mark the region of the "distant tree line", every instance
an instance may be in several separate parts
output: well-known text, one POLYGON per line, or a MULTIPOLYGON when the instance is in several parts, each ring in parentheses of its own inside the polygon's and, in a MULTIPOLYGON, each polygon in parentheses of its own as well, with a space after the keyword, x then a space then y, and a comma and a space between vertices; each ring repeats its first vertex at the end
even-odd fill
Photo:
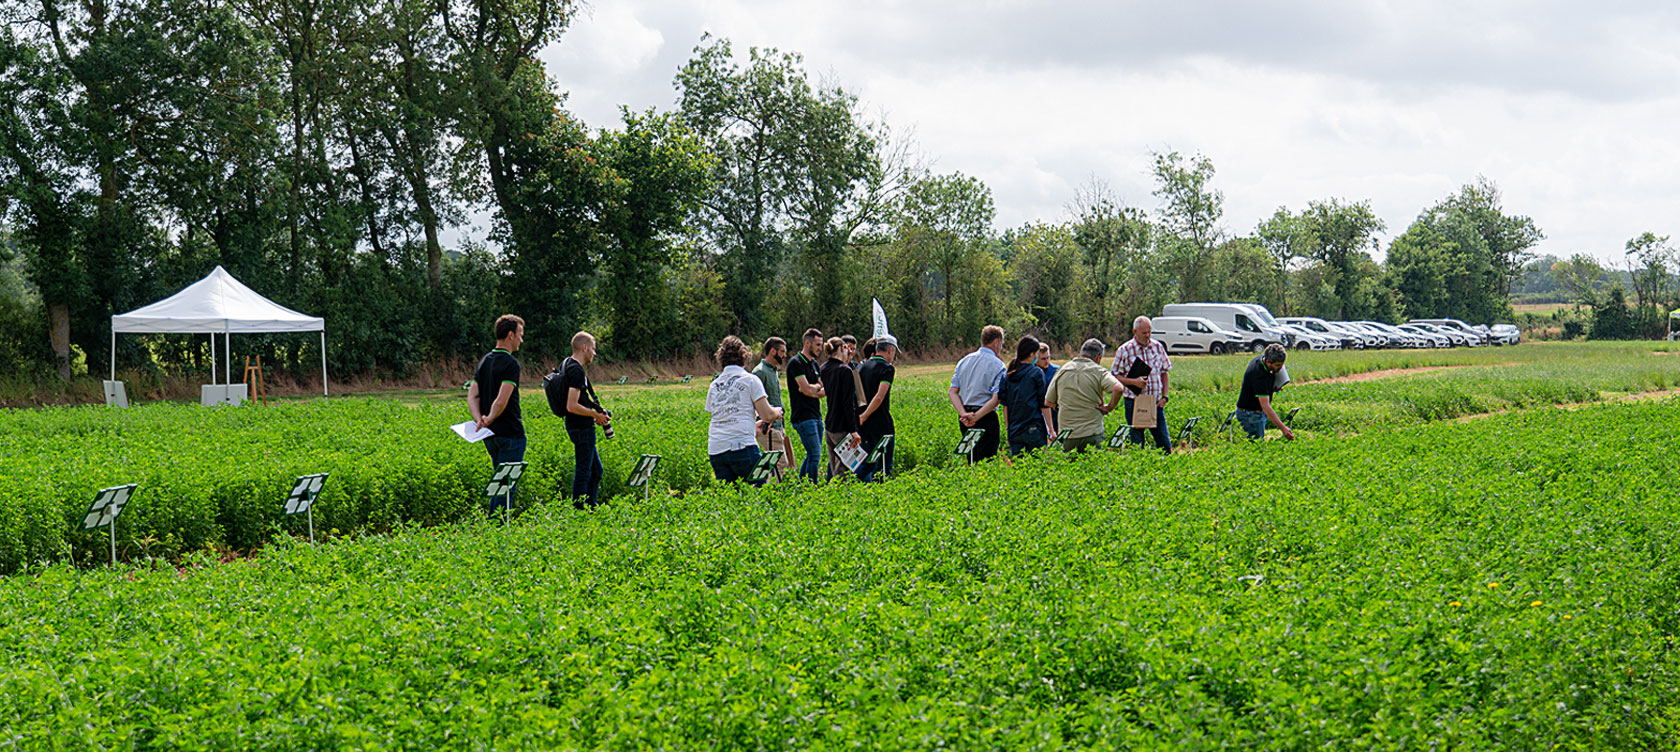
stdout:
MULTIPOLYGON (((580 327, 600 333, 608 360, 692 355, 724 335, 864 330, 871 296, 888 307, 895 332, 914 346, 967 343, 986 322, 1068 343, 1093 335, 1122 336, 1131 316, 1179 300, 1254 300, 1283 313, 1385 319, 1444 314, 1481 322, 1508 315, 1510 293, 1541 234, 1529 218, 1505 214, 1495 185, 1480 179, 1428 209, 1374 261, 1381 224, 1367 202, 1331 198, 1279 211, 1246 234, 1228 233, 1210 159, 1172 152, 1153 155, 1155 208, 1132 206, 1095 181, 1073 198, 1067 216, 997 232, 991 189, 970 175, 933 173, 845 88, 813 79, 799 55, 757 48, 738 56, 727 40, 704 37, 674 79, 680 102, 673 112, 624 110, 608 128, 579 123, 535 53, 560 39, 581 6, 570 0, 84 0, 18 0, 0 13, 0 373, 69 375, 81 369, 194 367, 209 361, 206 337, 124 337, 110 353, 110 316, 170 295, 218 265, 277 302, 328 320, 328 358, 336 374, 404 373, 418 363, 477 355, 496 313, 517 312, 528 321, 532 355, 555 356, 580 327), (493 218, 487 241, 445 245, 443 238, 486 209, 493 218)), ((277 335, 240 343, 272 365, 308 373, 318 355, 310 339, 277 335)), ((1634 285, 1641 307, 1675 289, 1654 277, 1634 285)))

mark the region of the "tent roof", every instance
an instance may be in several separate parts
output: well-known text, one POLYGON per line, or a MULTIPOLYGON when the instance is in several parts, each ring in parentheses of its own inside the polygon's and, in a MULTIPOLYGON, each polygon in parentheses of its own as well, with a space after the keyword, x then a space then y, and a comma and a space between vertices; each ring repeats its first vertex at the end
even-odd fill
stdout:
POLYGON ((189 333, 232 332, 236 333, 307 332, 324 330, 324 319, 299 313, 278 305, 247 287, 218 265, 210 274, 166 299, 112 318, 113 331, 125 333, 189 333))

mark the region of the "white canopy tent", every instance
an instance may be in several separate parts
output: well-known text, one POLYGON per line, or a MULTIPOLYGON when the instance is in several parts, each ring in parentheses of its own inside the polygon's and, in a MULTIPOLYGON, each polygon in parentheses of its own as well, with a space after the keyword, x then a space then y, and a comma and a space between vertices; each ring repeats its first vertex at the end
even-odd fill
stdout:
MULTIPOLYGON (((279 305, 250 289, 218 265, 210 274, 168 298, 130 312, 112 317, 112 351, 114 356, 117 333, 207 333, 212 335, 212 381, 215 362, 214 334, 222 334, 228 346, 224 380, 231 384, 231 333, 250 333, 321 332, 323 394, 327 395, 328 387, 325 352, 324 319, 305 315, 279 305)), ((111 378, 115 381, 115 365, 113 356, 111 378)))

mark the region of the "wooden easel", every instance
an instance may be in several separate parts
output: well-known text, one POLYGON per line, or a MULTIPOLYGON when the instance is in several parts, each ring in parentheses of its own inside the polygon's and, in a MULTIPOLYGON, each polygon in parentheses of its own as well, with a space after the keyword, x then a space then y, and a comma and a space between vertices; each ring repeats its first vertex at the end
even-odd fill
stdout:
POLYGON ((260 355, 256 357, 256 364, 252 365, 250 356, 246 356, 244 380, 246 387, 247 399, 258 398, 263 406, 266 406, 266 389, 262 374, 260 355))

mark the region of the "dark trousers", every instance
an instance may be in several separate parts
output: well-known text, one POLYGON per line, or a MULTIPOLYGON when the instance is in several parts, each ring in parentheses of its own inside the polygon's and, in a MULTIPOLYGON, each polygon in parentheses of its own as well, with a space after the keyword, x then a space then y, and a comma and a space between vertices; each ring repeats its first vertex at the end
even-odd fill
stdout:
MULTIPOLYGON (((859 479, 865 482, 876 481, 883 481, 893 473, 893 455, 896 448, 896 437, 894 444, 887 447, 879 463, 862 463, 857 471, 859 479)), ((865 437, 863 441, 863 447, 872 452, 880 437, 871 438, 865 437)))
POLYGON ((739 449, 709 455, 710 463, 714 470, 714 475, 718 480, 726 482, 745 479, 750 485, 763 486, 763 481, 754 482, 750 478, 751 472, 762 456, 759 447, 755 444, 739 449))
MULTIPOLYGON (((970 462, 976 462, 995 457, 999 450, 1001 434, 996 409, 978 420, 973 427, 984 431, 974 450, 969 456, 970 462)), ((965 410, 972 412, 978 411, 981 406, 965 406, 965 410)), ((966 434, 970 427, 962 425, 959 421, 959 427, 962 433, 966 434)))
MULTIPOLYGON (((1154 439, 1155 445, 1166 453, 1172 453, 1172 444, 1163 407, 1157 407, 1157 414, 1156 427, 1148 430, 1154 439)), ((1124 401, 1124 408, 1126 423, 1129 427, 1132 420, 1134 401, 1133 397, 1126 397, 1124 401)), ((1134 429, 1129 432, 1132 443, 1142 446, 1144 442, 1144 437, 1138 429, 1134 429)))
POLYGON ((567 427, 567 434, 574 446, 575 464, 571 495, 574 508, 582 509, 599 505, 599 489, 604 470, 597 449, 597 436, 593 425, 586 427, 567 427))
MULTIPOLYGON (((493 467, 505 463, 523 461, 527 441, 525 437, 512 438, 492 436, 485 439, 483 443, 492 460, 493 467)), ((503 513, 504 509, 511 512, 511 506, 517 493, 517 483, 513 492, 506 496, 490 498, 488 512, 493 518, 503 513)))
POLYGON ((1017 456, 1025 452, 1042 448, 1048 445, 1048 438, 1045 432, 1037 425, 1033 425, 1018 432, 1012 431, 1009 436, 1008 449, 1010 457, 1017 456))

